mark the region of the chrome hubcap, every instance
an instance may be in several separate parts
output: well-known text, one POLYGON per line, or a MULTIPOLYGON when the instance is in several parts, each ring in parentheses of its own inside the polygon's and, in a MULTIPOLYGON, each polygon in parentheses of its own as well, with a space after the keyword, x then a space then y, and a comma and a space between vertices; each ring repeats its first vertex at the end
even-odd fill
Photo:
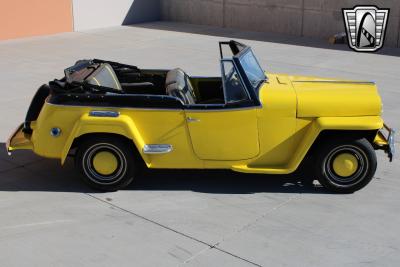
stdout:
POLYGON ((101 144, 96 144, 87 149, 82 159, 83 161, 83 169, 87 177, 92 181, 98 184, 105 185, 115 184, 121 180, 125 175, 127 171, 127 162, 125 157, 122 151, 117 147, 111 144, 105 143, 99 143, 101 144))
POLYGON ((330 152, 325 159, 323 168, 326 175, 329 178, 330 182, 340 187, 349 187, 354 185, 358 183, 363 180, 367 173, 369 166, 367 157, 364 151, 359 148, 355 146, 349 145, 345 145, 337 147, 330 152))

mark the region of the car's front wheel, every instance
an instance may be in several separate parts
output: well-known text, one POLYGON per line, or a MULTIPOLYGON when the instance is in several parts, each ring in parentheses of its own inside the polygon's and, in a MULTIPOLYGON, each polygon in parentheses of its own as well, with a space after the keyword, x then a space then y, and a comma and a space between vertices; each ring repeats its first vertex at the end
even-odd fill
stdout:
POLYGON ((356 140, 338 141, 323 145, 318 151, 316 165, 316 176, 321 185, 330 190, 339 193, 352 193, 366 186, 371 180, 376 172, 377 162, 375 151, 370 143, 364 138, 356 140))
POLYGON ((134 163, 135 165, 134 155, 126 141, 119 138, 98 136, 94 136, 91 138, 85 140, 79 145, 75 159, 75 165, 81 172, 83 180, 91 187, 104 191, 113 191, 121 189, 127 186, 133 181, 135 168, 134 163))

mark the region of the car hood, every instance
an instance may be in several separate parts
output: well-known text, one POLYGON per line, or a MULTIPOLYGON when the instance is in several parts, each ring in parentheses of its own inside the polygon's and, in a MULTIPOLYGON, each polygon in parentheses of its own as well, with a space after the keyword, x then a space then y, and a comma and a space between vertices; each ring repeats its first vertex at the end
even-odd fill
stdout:
POLYGON ((297 95, 297 117, 326 117, 349 116, 376 116, 381 114, 382 106, 381 99, 378 93, 377 88, 374 82, 343 80, 315 77, 303 76, 278 76, 278 78, 285 79, 290 81, 297 95))

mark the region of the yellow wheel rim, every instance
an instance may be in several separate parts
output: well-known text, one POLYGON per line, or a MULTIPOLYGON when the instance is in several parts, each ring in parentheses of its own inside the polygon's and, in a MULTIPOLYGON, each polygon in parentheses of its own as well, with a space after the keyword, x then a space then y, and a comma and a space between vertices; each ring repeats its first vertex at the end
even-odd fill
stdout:
POLYGON ((333 169, 336 174, 343 177, 348 177, 352 175, 357 171, 358 167, 358 162, 357 158, 353 155, 348 153, 342 153, 344 154, 340 154, 334 159, 333 164, 333 169))
POLYGON ((104 151, 97 153, 93 158, 93 166, 96 172, 97 172, 102 175, 109 175, 113 173, 117 169, 118 165, 118 161, 114 154, 111 153, 111 152, 104 151))

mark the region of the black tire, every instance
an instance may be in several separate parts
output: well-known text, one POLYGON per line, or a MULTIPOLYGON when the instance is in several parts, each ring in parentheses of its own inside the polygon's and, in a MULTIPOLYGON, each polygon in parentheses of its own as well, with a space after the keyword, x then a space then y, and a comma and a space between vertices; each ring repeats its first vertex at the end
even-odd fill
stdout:
POLYGON ((79 146, 75 158, 75 165, 80 172, 82 176, 83 181, 91 187, 98 190, 105 191, 115 191, 126 187, 133 181, 135 174, 135 158, 134 153, 132 150, 132 145, 125 140, 124 139, 112 136, 92 136, 82 141, 82 142, 79 146), (101 173, 96 167, 95 161, 101 153, 110 157, 110 153, 112 162, 102 159, 104 160, 97 164, 97 168, 108 168, 112 171, 101 173), (115 170, 111 170, 115 167, 115 170))
POLYGON ((360 139, 354 140, 337 140, 333 142, 322 145, 317 151, 316 158, 316 177, 320 183, 322 185, 329 190, 338 193, 352 193, 365 187, 371 180, 376 172, 377 162, 375 151, 370 143, 364 138, 360 139), (345 163, 350 165, 350 170, 341 168, 345 163), (348 157, 343 164, 343 157, 348 157))

